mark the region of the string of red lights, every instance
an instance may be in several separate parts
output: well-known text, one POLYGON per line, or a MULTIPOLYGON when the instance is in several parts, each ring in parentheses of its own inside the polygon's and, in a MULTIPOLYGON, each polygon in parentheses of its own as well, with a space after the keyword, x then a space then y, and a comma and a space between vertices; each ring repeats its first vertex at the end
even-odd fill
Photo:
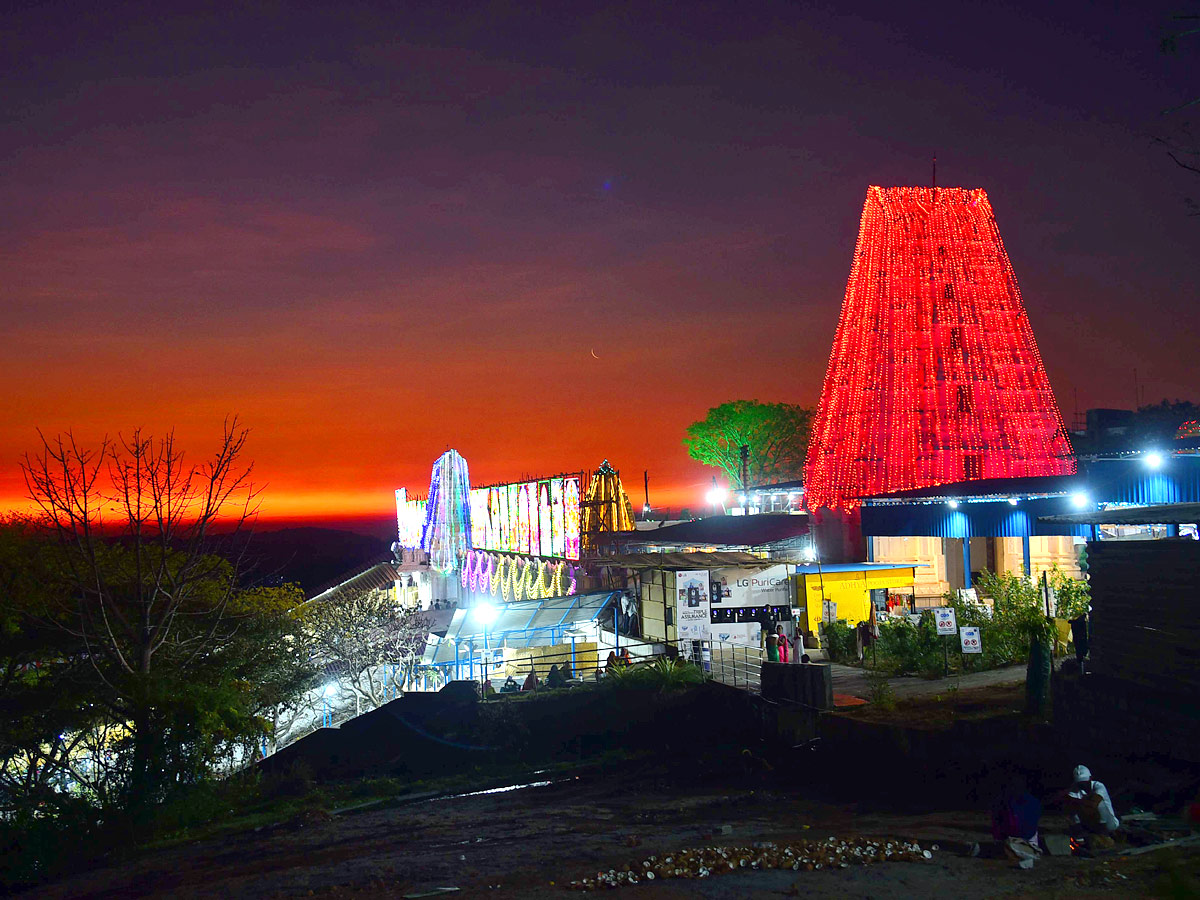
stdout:
POLYGON ((811 437, 805 469, 806 501, 809 508, 853 509, 861 497, 973 479, 1074 473, 1076 467, 1070 445, 986 192, 982 189, 871 186, 864 205, 857 245, 811 437))

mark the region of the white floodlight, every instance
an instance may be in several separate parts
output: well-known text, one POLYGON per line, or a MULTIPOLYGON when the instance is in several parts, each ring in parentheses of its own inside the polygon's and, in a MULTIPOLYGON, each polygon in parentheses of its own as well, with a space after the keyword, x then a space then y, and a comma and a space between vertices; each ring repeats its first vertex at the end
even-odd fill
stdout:
POLYGON ((1008 499, 1009 505, 1013 506, 1017 506, 1019 502, 1017 497, 1012 497, 1008 499))
POLYGON ((817 555, 815 547, 812 544, 804 548, 803 554, 806 561, 810 562, 815 561, 817 555))
POLYGON ((336 695, 338 691, 338 685, 332 682, 326 684, 323 690, 323 696, 327 698, 336 695))
POLYGON ((475 620, 485 628, 494 623, 499 614, 499 610, 494 605, 484 600, 472 608, 472 615, 475 620))
POLYGON ((706 499, 709 505, 715 507, 724 503, 727 493, 724 488, 716 487, 712 487, 706 494, 706 499))
POLYGON ((1084 509, 1089 503, 1089 498, 1087 494, 1083 492, 1076 492, 1071 495, 1070 500, 1073 506, 1078 509, 1084 509))
POLYGON ((1157 470, 1161 468, 1164 462, 1164 457, 1159 451, 1150 451, 1143 456, 1143 463, 1151 470, 1157 470))
POLYGON ((954 499, 950 499, 952 500, 947 501, 947 506, 952 510, 958 509, 959 505, 958 501, 954 499))

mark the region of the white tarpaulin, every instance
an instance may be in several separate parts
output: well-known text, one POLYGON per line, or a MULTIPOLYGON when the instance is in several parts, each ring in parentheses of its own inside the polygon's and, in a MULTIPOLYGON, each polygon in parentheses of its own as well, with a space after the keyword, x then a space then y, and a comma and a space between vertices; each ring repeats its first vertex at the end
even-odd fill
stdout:
POLYGON ((740 608, 769 606, 774 607, 789 607, 791 603, 787 565, 777 565, 764 569, 723 568, 712 571, 712 604, 740 608), (721 590, 718 598, 718 584, 721 590))
POLYGON ((680 639, 707 640, 710 636, 709 572, 705 570, 675 572, 676 588, 677 634, 680 639))
POLYGON ((724 623, 712 625, 712 641, 756 648, 761 645, 761 625, 757 622, 747 622, 745 623, 724 623))

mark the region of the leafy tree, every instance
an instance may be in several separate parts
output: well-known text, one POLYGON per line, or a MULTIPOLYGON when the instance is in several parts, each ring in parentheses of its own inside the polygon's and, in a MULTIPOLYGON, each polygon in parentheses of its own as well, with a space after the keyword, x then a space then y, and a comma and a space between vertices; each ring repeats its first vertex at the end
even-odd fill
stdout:
POLYGON ((780 403, 763 403, 752 400, 729 402, 708 410, 707 417, 688 426, 684 443, 690 457, 704 464, 721 468, 731 484, 746 487, 802 478, 813 411, 796 405, 780 403), (744 444, 749 447, 748 467, 749 485, 742 485, 740 449, 744 444))
POLYGON ((139 816, 175 786, 190 784, 245 755, 270 727, 264 712, 281 696, 299 687, 309 675, 297 655, 297 623, 289 609, 301 599, 294 588, 247 590, 240 583, 238 561, 221 556, 254 515, 257 493, 240 458, 248 434, 231 419, 216 453, 202 464, 187 464, 171 433, 158 440, 139 432, 88 449, 69 434, 42 442, 42 450, 23 461, 27 487, 41 514, 37 523, 58 580, 44 616, 71 639, 72 650, 61 658, 87 667, 87 690, 95 692, 98 715, 90 728, 82 728, 89 766, 71 765, 72 774, 99 799, 119 804, 139 816))

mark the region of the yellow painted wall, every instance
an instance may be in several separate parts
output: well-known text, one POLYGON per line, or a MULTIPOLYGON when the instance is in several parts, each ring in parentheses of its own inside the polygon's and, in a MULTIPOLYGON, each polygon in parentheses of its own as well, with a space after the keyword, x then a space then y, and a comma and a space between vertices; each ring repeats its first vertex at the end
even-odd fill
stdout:
POLYGON ((870 590, 906 588, 913 586, 914 568, 851 572, 839 572, 802 575, 807 611, 805 630, 812 634, 818 634, 823 612, 823 601, 828 600, 837 603, 837 618, 852 626, 870 617, 870 590))

